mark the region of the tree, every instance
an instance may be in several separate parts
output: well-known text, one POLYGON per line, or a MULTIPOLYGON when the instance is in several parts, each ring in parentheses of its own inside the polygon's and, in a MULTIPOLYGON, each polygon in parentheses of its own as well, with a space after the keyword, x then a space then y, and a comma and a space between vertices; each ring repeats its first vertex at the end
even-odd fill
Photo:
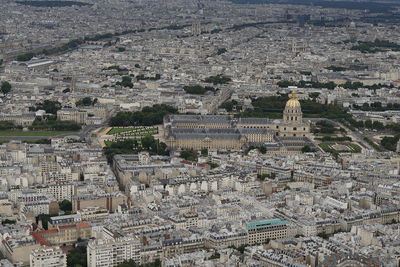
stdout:
POLYGON ((373 129, 380 130, 382 130, 386 127, 383 125, 384 124, 378 121, 374 121, 372 124, 373 129))
POLYGON ((214 253, 214 254, 210 256, 208 260, 219 259, 220 258, 220 254, 217 252, 214 253))
POLYGON ((373 124, 371 120, 366 120, 364 124, 366 128, 370 128, 371 129, 373 124))
POLYGON ((90 97, 85 97, 79 100, 75 103, 77 107, 78 106, 90 106, 94 105, 97 101, 97 98, 96 98, 92 100, 92 98, 90 97))
POLYGON ((152 135, 148 135, 146 136, 141 139, 142 147, 147 150, 151 149, 151 147, 155 144, 155 140, 153 136, 152 135))
POLYGON ((31 130, 45 130, 66 131, 77 131, 81 129, 81 125, 73 121, 59 121, 54 119, 42 120, 38 120, 36 119, 29 128, 31 130))
POLYGON ((35 55, 32 53, 24 53, 26 54, 21 54, 17 56, 16 60, 19 61, 28 61, 32 59, 35 55))
POLYGON ((247 244, 244 244, 240 245, 237 249, 239 252, 243 254, 245 249, 248 245, 247 244))
POLYGON ((43 229, 48 230, 48 220, 49 220, 51 216, 57 216, 57 214, 53 215, 45 214, 39 214, 36 218, 36 223, 39 223, 40 220, 42 223, 42 225, 43 229))
POLYGON ((312 152, 312 150, 309 145, 304 145, 306 146, 303 146, 302 150, 301 148, 302 153, 305 153, 312 152))
POLYGON ((121 154, 136 154, 142 151, 147 151, 151 154, 164 155, 168 155, 167 145, 159 140, 155 140, 153 136, 149 135, 150 136, 146 136, 139 141, 139 143, 137 139, 127 139, 115 142, 110 143, 104 148, 104 152, 109 162, 112 162, 114 155, 121 154), (142 142, 144 142, 144 145, 141 145, 142 142))
POLYGON ((12 88, 11 84, 9 82, 5 81, 4 81, 1 83, 0 90, 3 94, 6 94, 10 92, 12 88))
POLYGON ((41 103, 37 103, 35 108, 32 108, 36 111, 37 110, 44 110, 47 112, 45 113, 50 113, 56 115, 58 110, 62 109, 61 108, 61 103, 57 101, 45 100, 45 101, 41 103))
POLYGON ((211 83, 215 85, 220 84, 226 84, 232 81, 230 77, 219 74, 219 75, 207 77, 204 81, 204 82, 209 83, 211 83))
POLYGON ((193 161, 197 161, 198 159, 198 155, 197 151, 195 151, 191 149, 189 150, 185 150, 181 151, 180 156, 180 157, 186 159, 184 160, 193 161))
POLYGON ((203 148, 202 150, 201 148, 201 155, 205 157, 208 156, 208 149, 207 148, 203 148))
POLYGON ((309 97, 314 101, 319 97, 320 93, 318 92, 311 92, 313 93, 309 93, 309 97))
POLYGON ((347 69, 347 68, 340 66, 336 66, 332 65, 328 67, 326 67, 326 69, 331 70, 335 72, 337 72, 346 71, 347 69))
POLYGON ((227 49, 225 48, 218 48, 217 51, 217 55, 219 55, 223 54, 227 52, 227 49))
POLYGON ((263 154, 266 154, 267 150, 265 146, 261 146, 259 147, 258 148, 259 152, 263 154))
POLYGON ((20 128, 13 123, 14 122, 9 121, 0 121, 0 130, 6 130, 15 129, 20 128))
POLYGON ((12 220, 6 219, 1 222, 2 225, 11 224, 15 224, 16 222, 16 220, 12 220))
POLYGON ((213 87, 207 86, 204 87, 200 85, 194 85, 190 86, 184 86, 183 89, 184 89, 186 93, 190 94, 203 95, 209 91, 215 92, 217 90, 213 87))
POLYGON ((139 265, 135 263, 132 259, 128 260, 127 260, 122 263, 117 265, 117 267, 138 267, 139 265))
POLYGON ((322 238, 327 240, 328 238, 329 240, 330 235, 325 232, 322 232, 316 235, 322 238))
POLYGON ((63 201, 59 202, 59 206, 61 210, 65 212, 70 212, 68 213, 72 212, 72 203, 68 200, 64 199, 63 201))
POLYGON ((159 105, 158 104, 151 107, 146 107, 141 110, 143 111, 129 112, 118 112, 115 116, 110 119, 110 126, 150 126, 154 125, 161 124, 165 115, 178 113, 174 107, 163 104, 159 105))
POLYGON ((211 167, 209 168, 214 169, 220 166, 219 165, 219 164, 212 162, 208 161, 207 164, 211 167))
POLYGON ((67 256, 67 265, 68 267, 87 266, 87 254, 86 247, 82 246, 77 246, 71 250, 67 256))
POLYGON ((381 141, 381 145, 385 148, 392 151, 396 151, 397 142, 399 141, 400 137, 400 135, 395 135, 397 136, 391 137, 387 136, 383 137, 381 141))
POLYGON ((237 111, 241 109, 241 106, 237 106, 238 104, 239 103, 235 100, 230 100, 232 101, 227 101, 221 104, 220 107, 221 108, 223 108, 227 110, 225 111, 232 112, 234 108, 235 106, 237 111))
POLYGON ((123 75, 122 80, 121 82, 117 82, 116 85, 119 85, 123 87, 127 87, 131 88, 133 87, 132 78, 129 76, 124 76, 123 75))

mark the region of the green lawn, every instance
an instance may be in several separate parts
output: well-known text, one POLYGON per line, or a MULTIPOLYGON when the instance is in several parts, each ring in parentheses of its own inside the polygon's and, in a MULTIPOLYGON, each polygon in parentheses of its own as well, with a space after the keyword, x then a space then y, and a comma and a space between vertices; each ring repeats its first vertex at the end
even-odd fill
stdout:
POLYGON ((125 132, 133 131, 136 128, 114 128, 116 127, 113 128, 109 131, 107 133, 108 135, 112 135, 125 132))
POLYGON ((76 133, 78 132, 74 131, 31 131, 13 130, 1 130, 0 132, 0 136, 11 136, 9 137, 16 136, 54 136, 63 134, 76 133))
POLYGON ((113 143, 114 143, 116 142, 108 141, 104 141, 105 145, 108 147, 113 143))
POLYGON ((326 152, 330 152, 331 153, 335 152, 339 153, 343 152, 360 153, 362 149, 361 148, 360 146, 354 143, 346 142, 325 142, 327 143, 322 143, 318 145, 326 152), (339 150, 334 149, 332 146, 332 145, 336 145, 334 144, 343 145, 347 147, 347 149, 339 150))
POLYGON ((362 149, 361 148, 358 144, 352 143, 346 143, 346 145, 350 146, 352 148, 353 152, 358 153, 360 153, 362 149))
POLYGON ((156 127, 150 127, 146 128, 142 127, 138 126, 140 127, 129 127, 123 128, 115 127, 110 130, 107 134, 109 135, 113 135, 123 133, 128 133, 137 136, 143 136, 151 134, 151 135, 159 133, 158 132, 158 128, 156 127))

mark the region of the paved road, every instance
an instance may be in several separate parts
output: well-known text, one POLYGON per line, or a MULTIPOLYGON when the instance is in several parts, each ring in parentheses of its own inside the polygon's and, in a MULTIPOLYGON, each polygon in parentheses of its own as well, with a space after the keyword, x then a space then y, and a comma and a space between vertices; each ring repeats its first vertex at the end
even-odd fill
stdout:
POLYGON ((83 140, 88 137, 90 137, 91 132, 96 129, 101 128, 106 126, 106 124, 103 124, 99 125, 95 125, 83 126, 83 127, 80 132, 76 133, 69 133, 56 136, 57 137, 75 136, 79 137, 82 141, 83 140))

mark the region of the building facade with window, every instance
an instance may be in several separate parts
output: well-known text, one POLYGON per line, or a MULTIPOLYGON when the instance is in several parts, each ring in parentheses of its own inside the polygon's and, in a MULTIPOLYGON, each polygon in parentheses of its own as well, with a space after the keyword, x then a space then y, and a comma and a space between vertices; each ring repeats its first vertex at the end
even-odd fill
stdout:
POLYGON ((233 116, 221 115, 167 115, 164 119, 165 139, 168 146, 174 149, 202 149, 202 148, 222 150, 239 150, 246 146, 252 145, 259 146, 266 144, 281 144, 285 138, 291 138, 291 143, 298 141, 300 149, 311 135, 309 123, 303 121, 303 116, 300 103, 297 97, 296 92, 292 92, 290 98, 287 102, 284 110, 282 120, 273 120, 266 118, 234 118, 233 116))

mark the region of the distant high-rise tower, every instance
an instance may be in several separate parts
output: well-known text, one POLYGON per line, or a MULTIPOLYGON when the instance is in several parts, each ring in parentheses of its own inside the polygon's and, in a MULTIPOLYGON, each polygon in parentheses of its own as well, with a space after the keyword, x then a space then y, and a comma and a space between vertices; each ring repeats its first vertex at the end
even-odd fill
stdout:
POLYGON ((289 13, 288 9, 287 11, 286 9, 284 16, 284 21, 288 21, 292 20, 293 16, 290 14, 289 13))
POLYGON ((4 26, 0 26, 0 42, 5 42, 7 33, 6 27, 4 26))
POLYGON ((298 15, 297 18, 298 23, 299 27, 303 28, 304 27, 306 23, 310 21, 311 17, 310 15, 298 15))
POLYGON ((197 21, 192 24, 192 30, 191 28, 192 35, 196 36, 201 34, 201 25, 199 21, 197 21))
POLYGON ((357 31, 355 22, 352 21, 349 25, 347 29, 348 35, 349 35, 349 39, 352 41, 356 41, 357 39, 357 31))

